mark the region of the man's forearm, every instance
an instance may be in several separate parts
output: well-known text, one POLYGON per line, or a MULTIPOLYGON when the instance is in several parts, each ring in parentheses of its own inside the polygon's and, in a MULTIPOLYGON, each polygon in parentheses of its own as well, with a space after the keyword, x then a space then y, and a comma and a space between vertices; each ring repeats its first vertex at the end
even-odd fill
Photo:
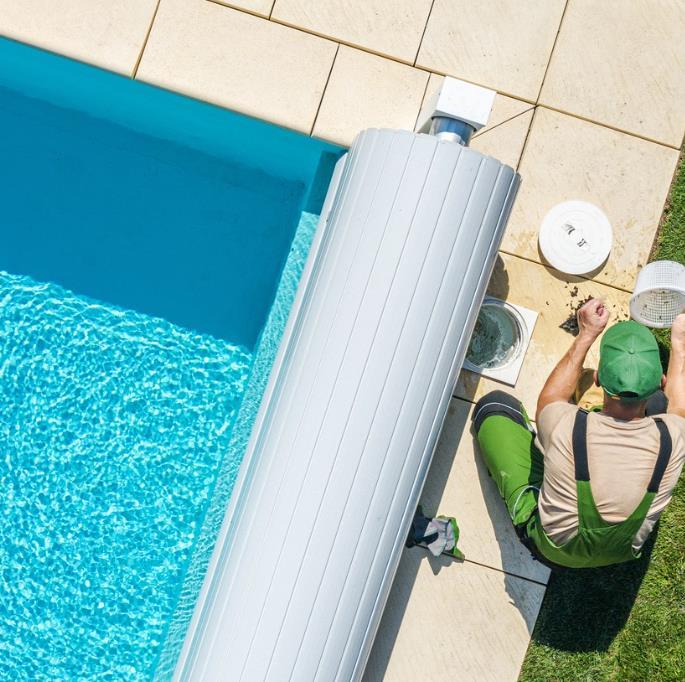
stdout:
POLYGON ((538 415, 548 403, 560 401, 568 401, 573 397, 577 383, 581 375, 587 354, 596 337, 591 334, 581 332, 563 357, 556 366, 548 378, 539 397, 537 411, 538 415))
POLYGON ((685 348, 682 348, 678 345, 674 345, 671 350, 668 368, 665 392, 668 399, 668 412, 678 414, 685 417, 685 348))

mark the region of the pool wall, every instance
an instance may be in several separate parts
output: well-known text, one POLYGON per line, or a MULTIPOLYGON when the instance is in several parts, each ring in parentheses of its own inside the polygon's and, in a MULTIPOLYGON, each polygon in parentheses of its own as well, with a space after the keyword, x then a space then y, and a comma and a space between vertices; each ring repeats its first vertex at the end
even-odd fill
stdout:
POLYGON ((403 131, 371 130, 360 134, 347 157, 338 162, 316 235, 232 498, 176 670, 178 680, 356 680, 361 678, 447 408, 520 180, 512 168, 459 145, 403 131))
POLYGON ((0 36, 0 86, 34 99, 119 125, 132 131, 185 146, 218 158, 230 159, 237 164, 256 169, 268 168, 271 175, 306 184, 315 173, 323 150, 338 153, 338 146, 315 140, 307 145, 302 145, 303 135, 223 108, 150 85, 5 38, 0 36))
POLYGON ((38 281, 50 281, 82 295, 167 320, 184 327, 253 348, 266 321, 301 211, 318 214, 333 167, 341 148, 201 102, 0 38, 0 128, 8 132, 0 142, 3 211, 0 220, 3 237, 0 270, 27 275, 38 281))

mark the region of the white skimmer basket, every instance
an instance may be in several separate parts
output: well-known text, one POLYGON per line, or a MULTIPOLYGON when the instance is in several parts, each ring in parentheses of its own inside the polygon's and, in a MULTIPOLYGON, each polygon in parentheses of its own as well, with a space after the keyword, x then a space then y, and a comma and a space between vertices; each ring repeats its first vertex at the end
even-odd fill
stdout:
POLYGON ((676 316, 685 310, 685 266, 673 261, 662 260, 650 263, 641 270, 638 275, 635 289, 630 302, 630 314, 633 319, 648 326, 656 328, 666 328, 671 327, 676 316))

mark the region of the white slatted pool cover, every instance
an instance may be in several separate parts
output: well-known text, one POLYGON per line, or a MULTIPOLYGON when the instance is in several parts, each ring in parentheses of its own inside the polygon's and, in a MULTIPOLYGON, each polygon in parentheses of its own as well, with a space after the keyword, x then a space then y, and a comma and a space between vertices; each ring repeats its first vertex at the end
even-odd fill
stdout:
POLYGON ((361 677, 417 503, 519 183, 514 170, 475 151, 428 136, 401 131, 371 130, 362 133, 336 170, 322 218, 243 465, 176 672, 177 680, 273 681, 353 680, 361 677))

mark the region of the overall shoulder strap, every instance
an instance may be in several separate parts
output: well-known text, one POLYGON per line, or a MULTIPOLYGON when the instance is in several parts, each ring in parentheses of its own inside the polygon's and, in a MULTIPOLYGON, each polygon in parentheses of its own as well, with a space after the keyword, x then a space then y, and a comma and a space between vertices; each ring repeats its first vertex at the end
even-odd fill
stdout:
POLYGON ((660 433, 660 442, 659 451, 653 473, 647 489, 648 493, 657 493, 666 468, 670 459, 672 448, 672 440, 668 428, 661 418, 653 418, 660 433))
POLYGON ((603 529, 606 525, 596 508, 591 488, 588 460, 587 433, 588 414, 585 410, 579 409, 576 415, 573 430, 572 439, 577 497, 578 523, 578 536, 585 536, 596 529, 603 529))
POLYGON ((671 455, 672 449, 672 440, 670 434, 666 425, 661 418, 655 417, 654 420, 660 435, 660 441, 659 450, 653 472, 645 494, 642 500, 625 523, 633 522, 635 534, 641 526, 649 512, 651 505, 658 490, 671 455))
POLYGON ((587 442, 587 422, 588 414, 585 410, 579 409, 576 414, 572 436, 572 442, 576 481, 590 481, 588 461, 587 442))

